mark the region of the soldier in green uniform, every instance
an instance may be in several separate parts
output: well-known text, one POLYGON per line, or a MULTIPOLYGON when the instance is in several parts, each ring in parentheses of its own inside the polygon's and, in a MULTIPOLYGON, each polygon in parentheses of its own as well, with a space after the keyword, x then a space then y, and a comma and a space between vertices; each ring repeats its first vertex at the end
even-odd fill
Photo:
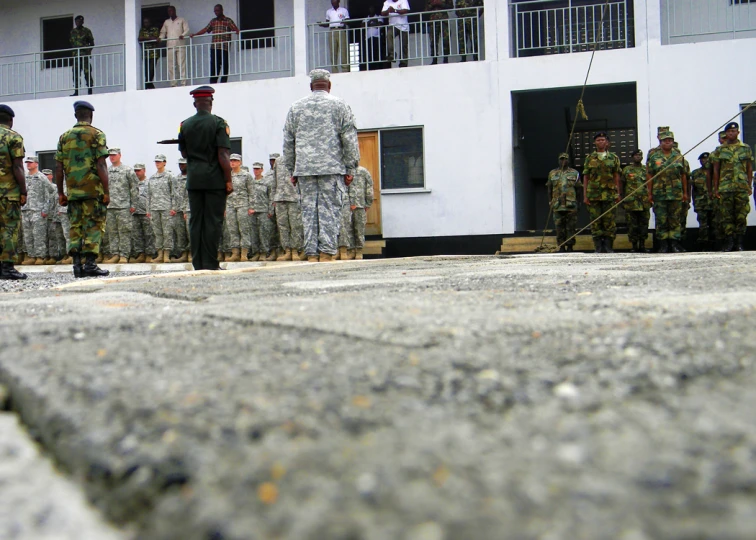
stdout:
POLYGON ((151 20, 145 16, 138 37, 138 41, 142 43, 143 51, 143 69, 144 85, 145 89, 154 89, 155 87, 153 82, 156 69, 156 65, 160 55, 160 49, 157 48, 160 35, 160 29, 152 25, 151 20))
POLYGON ((214 89, 208 86, 202 86, 190 92, 194 99, 194 103, 197 113, 183 122, 179 134, 179 149, 183 157, 187 159, 187 183, 190 211, 190 242, 192 253, 192 262, 195 269, 220 270, 217 258, 227 195, 233 192, 230 159, 230 129, 223 119, 211 113, 212 109, 214 89))
POLYGON ((628 235, 632 245, 632 251, 638 253, 646 253, 645 242, 648 235, 648 227, 650 216, 650 204, 646 187, 646 167, 642 164, 643 158, 643 151, 637 148, 631 155, 632 163, 626 166, 622 172, 623 194, 625 198, 624 207, 627 217, 628 235))
POLYGON ((551 207, 554 217, 557 235, 557 242, 560 252, 572 252, 575 241, 574 236, 577 224, 577 204, 576 187, 579 180, 579 172, 569 166, 569 154, 561 153, 558 158, 559 167, 550 171, 546 182, 551 207))
POLYGON ((27 279, 27 275, 17 271, 14 267, 14 259, 17 255, 19 231, 21 227, 21 207, 26 203, 27 193, 23 161, 25 153, 23 138, 16 132, 12 130, 15 114, 13 110, 7 105, 0 105, 0 262, 0 279, 14 280, 27 279))
MULTIPOLYGON (((721 210, 721 200, 712 196, 711 198, 711 202, 713 210, 713 236, 719 244, 720 248, 724 247, 725 239, 722 225, 721 210)), ((713 163, 712 158, 716 155, 718 147, 715 150, 711 152, 707 161, 706 170, 710 189, 713 189, 713 163)), ((720 131, 718 135, 719 146, 724 144, 726 140, 726 135, 725 131, 720 131)))
MULTIPOLYGON (((685 250, 682 244, 685 240, 687 235, 687 217, 691 206, 690 203, 690 186, 689 184, 687 194, 687 201, 683 202, 680 209, 680 220, 681 234, 680 249, 684 252, 685 250)), ((690 163, 688 162, 683 155, 683 161, 686 178, 690 179, 691 173, 690 163)), ((678 143, 676 140, 673 146, 676 151, 680 152, 678 143)))
POLYGON ((689 186, 690 194, 699 225, 697 243, 700 251, 705 251, 710 249, 713 239, 713 209, 709 176, 707 172, 707 166, 709 155, 708 151, 699 155, 698 159, 701 167, 692 171, 689 186))
POLYGON ((684 251, 680 245, 681 235, 680 217, 681 213, 680 206, 687 201, 687 178, 682 155, 674 149, 674 135, 670 130, 659 135, 661 142, 660 147, 649 152, 647 160, 647 173, 649 202, 653 205, 656 224, 656 231, 659 242, 659 253, 678 252, 684 251))
POLYGON ((713 197, 720 199, 723 234, 725 239, 723 251, 743 251, 743 241, 747 225, 747 216, 750 210, 750 198, 752 194, 753 160, 753 153, 749 145, 744 144, 738 139, 739 131, 739 125, 735 122, 730 122, 725 126, 726 142, 716 150, 715 155, 710 157, 713 163, 713 178, 712 189, 713 197))
POLYGON ((450 51, 450 47, 449 16, 447 11, 452 7, 444 0, 426 0, 425 11, 430 13, 428 18, 431 22, 427 25, 427 31, 429 38, 429 54, 432 58, 432 66, 438 63, 437 49, 439 37, 441 39, 443 55, 443 63, 448 63, 450 51))
POLYGON ((456 8, 469 8, 467 9, 456 9, 455 13, 458 18, 457 25, 457 36, 459 52, 462 62, 466 62, 468 53, 472 53, 472 60, 477 62, 479 45, 478 40, 478 27, 480 19, 479 17, 482 13, 482 9, 468 9, 470 8, 483 7, 483 0, 455 0, 456 8))
POLYGON ((80 15, 75 18, 75 28, 70 31, 69 45, 73 49, 77 49, 71 52, 74 59, 72 63, 73 80, 75 91, 71 96, 78 96, 79 90, 79 74, 83 71, 86 84, 87 84, 88 94, 92 95, 93 77, 91 71, 90 60, 92 48, 95 44, 91 30, 83 26, 84 22, 84 17, 80 15))
POLYGON ((609 142, 606 132, 601 131, 594 134, 594 143, 597 149, 585 159, 583 174, 584 192, 584 202, 588 209, 591 222, 591 231, 596 253, 613 253, 613 242, 616 235, 616 224, 614 211, 610 210, 615 202, 619 202, 621 189, 620 182, 620 162, 618 156, 608 150, 609 142))
POLYGON ((75 277, 104 276, 110 273, 106 270, 100 269, 95 262, 99 252, 107 214, 107 206, 110 201, 109 191, 107 159, 108 153, 105 134, 91 125, 94 108, 89 102, 78 101, 73 104, 77 122, 74 127, 60 136, 55 157, 56 163, 55 176, 60 206, 67 206, 70 225, 70 241, 67 252, 73 257, 73 272, 75 277), (64 190, 64 176, 67 190, 67 196, 64 190), (81 264, 84 256, 85 263, 81 264))

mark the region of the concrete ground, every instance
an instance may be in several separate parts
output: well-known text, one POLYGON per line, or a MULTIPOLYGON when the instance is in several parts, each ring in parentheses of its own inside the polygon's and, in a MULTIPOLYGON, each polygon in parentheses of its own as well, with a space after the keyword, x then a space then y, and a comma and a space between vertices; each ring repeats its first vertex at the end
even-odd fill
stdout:
POLYGON ((57 274, 39 274, 0 293, 0 377, 25 425, 113 523, 136 528, 139 539, 311 539, 316 540, 589 539, 752 539, 756 530, 756 331, 756 252, 723 254, 623 255, 562 254, 500 257, 442 257, 246 267, 220 272, 182 273, 80 280, 57 274))

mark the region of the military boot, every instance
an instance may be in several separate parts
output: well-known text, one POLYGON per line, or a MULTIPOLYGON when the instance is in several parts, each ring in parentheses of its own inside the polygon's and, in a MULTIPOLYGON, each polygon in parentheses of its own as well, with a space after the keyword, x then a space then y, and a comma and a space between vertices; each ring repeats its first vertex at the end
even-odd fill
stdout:
POLYGON ((73 258, 69 255, 60 260, 58 264, 64 265, 73 264, 73 258))
POLYGON ((363 258, 363 249, 361 248, 356 248, 354 251, 354 256, 353 258, 357 260, 362 260, 363 258))
POLYGON ((45 265, 44 258, 39 257, 35 258, 33 265, 45 265))
POLYGON ((334 260, 333 258, 334 256, 330 254, 321 252, 319 255, 319 262, 330 262, 334 260))
POLYGON ((603 252, 606 253, 614 253, 613 247, 613 243, 614 239, 609 237, 604 237, 603 240, 603 252))
POLYGON ((170 251, 168 250, 164 250, 163 253, 163 263, 169 263, 171 262, 170 257, 170 251))
POLYGON ((597 253, 603 253, 603 243, 601 238, 593 238, 594 248, 594 252, 597 253))
POLYGON ((567 252, 566 251, 566 248, 563 244, 561 247, 560 245, 558 252, 563 253, 567 252))
POLYGON ((637 243, 637 252, 640 253, 647 253, 647 251, 645 247, 645 242, 646 241, 642 240, 637 243))
POLYGON ((315 262, 315 263, 319 262, 319 260, 318 256, 314 255, 308 255, 307 258, 307 262, 315 262))
POLYGON ((146 256, 144 253, 140 253, 136 258, 134 262, 138 264, 147 262, 146 261, 146 256))
POLYGON ((295 260, 302 261, 306 261, 309 259, 304 251, 305 250, 299 250, 296 255, 295 260))
POLYGON ((736 235, 735 237, 734 246, 734 250, 737 251, 744 251, 744 247, 743 244, 744 240, 744 236, 742 235, 736 235))
POLYGON ((188 261, 190 264, 192 261, 192 256, 191 251, 189 251, 185 253, 187 253, 188 261))
POLYGON ((122 256, 120 256, 118 262, 118 264, 126 264, 128 263, 128 259, 126 257, 122 256))
POLYGON ((156 255, 152 258, 151 258, 149 262, 152 263, 161 263, 163 259, 163 250, 158 250, 156 255))
POLYGON ((293 261, 292 250, 288 248, 286 249, 285 249, 284 253, 275 260, 279 261, 293 261))
POLYGON ((82 270, 81 256, 78 252, 72 255, 73 274, 75 278, 79 278, 84 277, 82 270))
POLYGON ((35 261, 35 258, 29 256, 28 253, 24 253, 24 256, 22 260, 21 265, 33 265, 35 261))
POLYGON ((89 253, 86 256, 86 262, 82 265, 81 270, 82 276, 87 277, 100 277, 109 275, 109 271, 102 269, 98 267, 96 261, 96 255, 89 253))
POLYGON ((96 261, 96 263, 99 264, 103 262, 104 258, 104 255, 101 251, 98 256, 97 254, 96 261))
POLYGON ((255 262, 260 260, 261 255, 258 251, 258 253, 254 253, 252 256, 248 255, 248 260, 251 261, 255 262))
POLYGON ((231 252, 231 256, 226 259, 226 262, 240 262, 240 249, 238 248, 233 248, 231 252))
POLYGON ((120 261, 120 256, 117 254, 105 258, 102 262, 104 264, 116 264, 120 261))
POLYGON ((722 248, 722 252, 729 252, 733 251, 734 243, 734 237, 732 236, 727 236, 724 241, 722 248))
POLYGON ((137 262, 137 256, 132 255, 132 256, 129 257, 128 262, 128 263, 133 264, 137 262))
POLYGON ((349 257, 349 250, 345 247, 341 246, 343 247, 339 247, 339 259, 342 260, 347 260, 355 258, 353 257, 349 257))
POLYGON ((573 252, 573 246, 571 245, 567 245, 566 248, 566 252, 571 253, 569 252, 573 252))
POLYGON ((7 280, 22 280, 27 279, 27 275, 16 270, 12 262, 2 262, 0 268, 0 279, 7 280))
POLYGON ((660 240, 659 243, 658 253, 669 253, 669 244, 668 240, 660 240))
POLYGON ((172 259, 171 262, 176 263, 184 263, 188 262, 188 251, 184 251, 180 253, 180 256, 172 259))
POLYGON ((224 262, 225 258, 225 256, 223 252, 222 251, 218 251, 217 254, 217 259, 219 263, 222 262, 224 262))
POLYGON ((351 250, 347 250, 347 260, 354 260, 356 257, 356 249, 349 249, 351 250))
POLYGON ((271 262, 276 260, 276 252, 274 248, 273 250, 271 250, 263 260, 267 262, 271 262))
POLYGON ((44 260, 44 264, 47 265, 52 265, 56 264, 57 261, 53 258, 51 257, 49 257, 44 260))
POLYGON ((241 250, 240 257, 241 261, 247 261, 248 259, 248 248, 241 248, 241 250))

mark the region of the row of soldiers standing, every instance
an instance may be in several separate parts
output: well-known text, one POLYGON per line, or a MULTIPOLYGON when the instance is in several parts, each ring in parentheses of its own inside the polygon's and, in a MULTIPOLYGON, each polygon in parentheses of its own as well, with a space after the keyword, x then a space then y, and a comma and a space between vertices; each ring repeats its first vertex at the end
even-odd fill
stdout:
MULTIPOLYGON (((586 158, 583 173, 583 201, 588 209, 596 253, 611 253, 616 232, 615 207, 621 200, 627 215, 628 236, 635 252, 644 253, 651 207, 655 215, 658 253, 682 252, 687 216, 692 202, 699 224, 697 244, 701 250, 713 250, 717 244, 722 251, 742 250, 750 208, 749 197, 752 193, 753 155, 751 148, 739 140, 739 124, 731 121, 719 135, 720 144, 714 152, 699 154, 700 167, 693 171, 679 150, 669 127, 658 127, 657 135, 660 145, 649 151, 645 167, 642 150, 634 150, 631 163, 622 169, 617 155, 608 151, 609 141, 606 132, 596 132, 594 139, 596 150, 586 158)), ((547 183, 551 208, 554 214, 560 251, 573 251, 577 221, 577 188, 580 174, 568 166, 569 155, 564 153, 559 156, 560 167, 551 171, 547 183)))

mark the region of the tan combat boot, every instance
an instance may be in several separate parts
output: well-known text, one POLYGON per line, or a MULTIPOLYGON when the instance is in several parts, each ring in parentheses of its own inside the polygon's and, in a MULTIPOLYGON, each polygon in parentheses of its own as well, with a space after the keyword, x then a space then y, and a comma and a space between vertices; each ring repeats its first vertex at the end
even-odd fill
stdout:
POLYGON ((353 249, 348 249, 347 252, 346 260, 351 260, 355 259, 355 250, 353 249))
POLYGON ((32 264, 37 265, 43 265, 45 264, 44 259, 45 258, 37 257, 32 264))
POLYGON ((289 261, 293 260, 292 257, 292 250, 287 248, 288 249, 285 249, 284 253, 275 260, 279 261, 289 261))
POLYGON ((108 258, 103 260, 104 265, 105 264, 116 264, 120 261, 120 256, 116 254, 109 257, 108 258))
POLYGON ((100 264, 103 262, 104 258, 104 255, 101 251, 96 258, 95 261, 96 264, 100 264))
POLYGON ((240 262, 240 249, 238 248, 233 248, 231 254, 231 256, 226 259, 226 262, 240 262))
POLYGON ((321 252, 319 255, 319 262, 331 262, 334 260, 334 256, 330 254, 321 252))
POLYGON ((128 258, 128 262, 129 264, 133 264, 137 262, 137 257, 133 255, 128 258))
POLYGON ((192 255, 190 250, 188 253, 187 251, 188 257, 188 262, 191 263, 192 261, 192 255))
POLYGON ((128 263, 128 259, 126 257, 122 256, 120 256, 118 262, 118 264, 126 264, 128 263))
POLYGON ((169 263, 171 262, 170 257, 170 251, 168 250, 164 250, 163 253, 163 263, 169 263))
POLYGON ((248 248, 241 248, 241 253, 240 257, 241 261, 247 261, 248 259, 248 248))
POLYGON ((267 262, 271 262, 276 260, 276 252, 275 250, 271 250, 263 260, 267 262))
POLYGON ((350 260, 348 259, 354 258, 349 256, 351 250, 350 250, 345 247, 340 247, 339 249, 340 255, 340 259, 343 260, 350 260))
POLYGON ((332 260, 340 260, 341 258, 340 249, 342 248, 338 248, 336 254, 332 256, 332 260))
POLYGON ((219 263, 222 262, 224 262, 225 258, 224 254, 222 251, 218 251, 217 255, 217 259, 219 263))
POLYGON ((358 248, 354 250, 354 259, 361 260, 363 259, 363 250, 362 248, 358 248))
POLYGON ((188 262, 188 252, 184 251, 183 251, 179 257, 173 258, 171 260, 172 263, 183 263, 188 262))
POLYGON ((135 263, 139 264, 140 263, 145 263, 146 261, 146 255, 143 253, 141 253, 136 257, 135 262, 135 263))
POLYGON ((312 256, 307 256, 307 262, 312 262, 316 263, 319 262, 318 256, 314 255, 312 256))
POLYGON ((249 256, 248 254, 248 260, 253 262, 261 260, 260 259, 260 253, 254 253, 256 254, 249 256))
POLYGON ((162 262, 163 258, 163 250, 158 250, 156 256, 150 259, 149 262, 152 263, 158 263, 162 262))
POLYGON ((31 257, 27 254, 25 253, 23 259, 21 263, 23 265, 33 265, 35 262, 35 258, 31 257))
POLYGON ((49 257, 45 259, 44 264, 49 265, 54 265, 56 262, 55 258, 49 257))
POLYGON ((73 260, 71 256, 69 255, 68 255, 60 261, 59 262, 58 264, 65 265, 69 265, 73 264, 73 260))
POLYGON ((304 250, 299 250, 297 253, 296 257, 294 257, 295 260, 302 261, 306 261, 308 258, 304 250))

